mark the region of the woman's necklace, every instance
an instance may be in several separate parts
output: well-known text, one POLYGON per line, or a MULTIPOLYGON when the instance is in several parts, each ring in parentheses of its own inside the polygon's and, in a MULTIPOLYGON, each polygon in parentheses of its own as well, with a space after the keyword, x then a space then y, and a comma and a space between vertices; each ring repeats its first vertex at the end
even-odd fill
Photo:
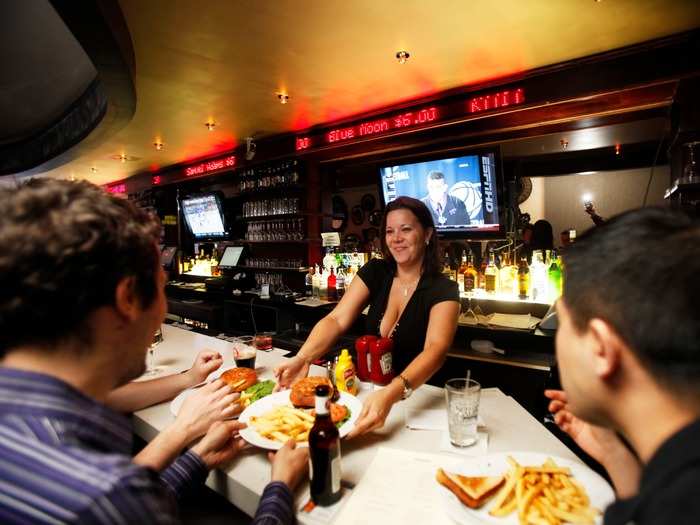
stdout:
POLYGON ((417 278, 412 281, 407 282, 409 283, 404 282, 397 274, 397 277, 396 277, 399 282, 403 292, 403 296, 407 298, 409 290, 415 287, 420 277, 417 278))

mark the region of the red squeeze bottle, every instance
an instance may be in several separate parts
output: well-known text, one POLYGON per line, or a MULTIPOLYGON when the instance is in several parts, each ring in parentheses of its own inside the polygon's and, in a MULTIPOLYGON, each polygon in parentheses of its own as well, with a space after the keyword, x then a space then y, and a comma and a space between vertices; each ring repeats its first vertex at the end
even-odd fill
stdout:
POLYGON ((385 385, 391 382, 394 377, 392 362, 393 340, 389 338, 379 338, 372 343, 370 350, 371 356, 370 377, 373 383, 381 385, 385 385))
POLYGON ((370 381, 370 372, 371 368, 370 364, 371 354, 370 350, 372 344, 378 339, 376 336, 366 335, 358 338, 355 343, 355 347, 357 354, 357 376, 362 381, 370 381))

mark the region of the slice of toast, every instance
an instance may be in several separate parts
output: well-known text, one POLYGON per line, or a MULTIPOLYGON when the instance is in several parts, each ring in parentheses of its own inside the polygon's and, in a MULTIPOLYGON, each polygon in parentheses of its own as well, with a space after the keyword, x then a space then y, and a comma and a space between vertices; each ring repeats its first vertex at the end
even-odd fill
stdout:
POLYGON ((447 472, 440 468, 437 472, 436 477, 437 481, 454 493, 463 503, 471 508, 477 509, 484 505, 489 498, 498 490, 505 480, 504 476, 490 476, 470 477, 447 472))

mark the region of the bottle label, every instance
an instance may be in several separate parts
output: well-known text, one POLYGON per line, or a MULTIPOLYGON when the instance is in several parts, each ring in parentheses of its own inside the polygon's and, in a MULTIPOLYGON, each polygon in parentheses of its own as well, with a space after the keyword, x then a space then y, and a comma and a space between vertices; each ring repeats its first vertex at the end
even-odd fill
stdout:
POLYGON ((317 415, 327 415, 329 412, 329 408, 328 406, 329 402, 329 398, 327 397, 315 396, 315 409, 317 415))
POLYGON ((471 274, 469 275, 465 275, 464 278, 464 287, 465 291, 470 291, 474 289, 474 278, 471 274))
POLYGON ((389 351, 380 357, 380 366, 382 373, 382 375, 386 376, 390 374, 392 370, 392 355, 389 351))

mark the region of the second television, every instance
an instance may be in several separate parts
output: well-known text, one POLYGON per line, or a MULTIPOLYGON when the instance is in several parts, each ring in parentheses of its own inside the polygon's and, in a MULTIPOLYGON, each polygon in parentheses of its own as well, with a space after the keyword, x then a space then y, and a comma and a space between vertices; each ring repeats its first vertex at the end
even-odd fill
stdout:
POLYGON ((502 181, 499 148, 489 148, 469 151, 453 157, 443 157, 404 164, 381 165, 380 170, 382 192, 385 205, 402 195, 416 198, 425 203, 431 212, 438 233, 457 234, 466 237, 488 237, 495 238, 504 235, 502 181))

